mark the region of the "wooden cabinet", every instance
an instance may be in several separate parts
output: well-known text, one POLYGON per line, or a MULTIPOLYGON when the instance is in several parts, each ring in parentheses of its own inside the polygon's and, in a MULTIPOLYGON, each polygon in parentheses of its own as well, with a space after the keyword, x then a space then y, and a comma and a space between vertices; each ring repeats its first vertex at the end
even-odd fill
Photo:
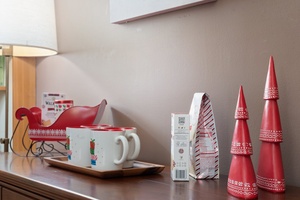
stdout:
MULTIPOLYGON (((27 199, 52 199, 59 200, 74 199, 87 200, 103 199, 107 200, 124 199, 161 200, 171 199, 220 200, 239 200, 227 193, 227 186, 228 176, 220 175, 220 178, 215 180, 196 180, 190 177, 189 181, 181 182, 173 181, 170 176, 170 167, 167 166, 161 173, 152 175, 138 176, 115 178, 100 178, 96 176, 89 176, 81 173, 77 173, 63 169, 48 165, 43 158, 37 157, 20 157, 10 153, 4 153, 0 152, 0 188, 0 192, 2 199, 13 199, 13 196, 20 200, 27 199)), ((285 193, 273 193, 259 189, 258 200, 299 200, 300 194, 300 188, 287 185, 285 193)))
MULTIPOLYGON (((3 128, 5 124, 5 116, 4 112, 5 104, 8 103, 9 107, 8 112, 8 125, 9 139, 17 123, 17 121, 14 116, 15 111, 20 107, 32 107, 36 105, 36 59, 32 57, 13 57, 10 59, 6 59, 5 62, 9 62, 9 75, 10 73, 9 83, 8 87, 4 86, 0 86, 0 106, 1 114, 0 123, 3 128), (7 98, 6 97, 6 90, 8 90, 9 97, 8 100, 9 102, 5 102, 7 98)), ((27 123, 23 121, 18 128, 18 133, 15 137, 13 143, 13 147, 15 151, 24 151, 22 143, 22 133, 25 131, 27 123)), ((24 140, 26 146, 30 144, 30 140, 27 135, 24 140)), ((4 138, 5 134, 3 133, 6 131, 1 129, 0 134, 0 138, 4 138)))
POLYGON ((2 191, 1 200, 21 200, 19 199, 26 200, 30 200, 32 199, 28 197, 14 191, 6 188, 2 188, 2 191))
POLYGON ((41 199, 49 199, 44 197, 30 192, 19 188, 11 185, 9 185, 0 181, 0 200, 24 200, 41 199))
POLYGON ((2 194, 0 199, 3 200, 22 200, 20 199, 25 200, 32 200, 32 198, 30 198, 22 194, 17 192, 4 187, 1 188, 2 192, 1 192, 2 194))

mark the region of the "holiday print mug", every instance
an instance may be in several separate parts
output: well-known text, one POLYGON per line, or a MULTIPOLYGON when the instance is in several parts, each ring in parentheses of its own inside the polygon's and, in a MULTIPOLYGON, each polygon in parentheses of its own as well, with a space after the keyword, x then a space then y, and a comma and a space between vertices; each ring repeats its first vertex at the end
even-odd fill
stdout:
POLYGON ((67 148, 68 162, 72 164, 84 167, 88 167, 91 166, 89 151, 90 146, 89 143, 91 135, 91 130, 87 128, 81 127, 67 127, 66 130, 67 142, 66 146, 67 148))
POLYGON ((116 170, 121 170, 125 161, 126 161, 128 153, 128 142, 126 137, 124 136, 125 132, 122 128, 103 128, 101 129, 91 129, 90 152, 90 157, 91 165, 92 169, 103 171, 116 170))

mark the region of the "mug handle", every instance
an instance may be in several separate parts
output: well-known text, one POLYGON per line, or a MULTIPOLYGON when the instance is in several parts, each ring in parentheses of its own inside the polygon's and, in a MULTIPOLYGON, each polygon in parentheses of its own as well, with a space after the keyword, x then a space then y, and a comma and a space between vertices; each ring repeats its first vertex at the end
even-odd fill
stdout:
POLYGON ((129 139, 133 139, 135 144, 134 146, 135 148, 133 153, 131 154, 133 155, 128 155, 127 160, 130 161, 135 160, 138 156, 140 152, 140 140, 137 134, 135 133, 130 133, 129 137, 127 138, 129 139))
POLYGON ((123 146, 123 152, 122 156, 120 160, 115 159, 114 162, 116 164, 121 164, 126 161, 128 153, 128 142, 125 136, 117 136, 115 139, 115 143, 118 144, 119 144, 120 140, 122 142, 123 146))

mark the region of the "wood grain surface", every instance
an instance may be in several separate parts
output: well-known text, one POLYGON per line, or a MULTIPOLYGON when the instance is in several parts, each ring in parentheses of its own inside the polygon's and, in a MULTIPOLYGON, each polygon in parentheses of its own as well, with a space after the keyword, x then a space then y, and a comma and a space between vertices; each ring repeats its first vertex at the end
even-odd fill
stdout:
MULTIPOLYGON (((20 189, 25 190, 37 195, 52 199, 103 199, 107 200, 120 199, 141 199, 145 200, 149 199, 153 200, 188 199, 223 200, 236 200, 237 198, 233 197, 227 193, 227 176, 223 175, 217 180, 197 180, 190 178, 189 182, 173 182, 170 176, 170 168, 166 166, 163 171, 157 174, 149 175, 131 176, 115 178, 108 178, 104 179, 70 171, 49 165, 43 158, 35 157, 23 157, 17 156, 11 153, 0 153, 0 185, 4 188, 3 184, 12 185, 20 189)), ((300 196, 300 187, 287 186, 285 193, 275 194, 259 189, 259 199, 270 200, 298 200, 300 196)))

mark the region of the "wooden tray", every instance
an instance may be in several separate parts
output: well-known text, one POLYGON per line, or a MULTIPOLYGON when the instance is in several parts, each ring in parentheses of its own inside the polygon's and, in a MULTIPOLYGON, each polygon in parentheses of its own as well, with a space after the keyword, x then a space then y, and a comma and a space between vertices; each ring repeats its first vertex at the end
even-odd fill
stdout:
POLYGON ((68 158, 65 156, 61 156, 57 157, 44 157, 44 160, 49 164, 53 166, 72 171, 90 175, 95 177, 104 178, 124 177, 131 176, 144 175, 157 174, 161 172, 165 167, 164 165, 161 165, 150 163, 145 162, 137 161, 134 162, 133 168, 124 169, 120 170, 102 171, 97 170, 93 169, 90 167, 83 167, 68 163, 68 158))

